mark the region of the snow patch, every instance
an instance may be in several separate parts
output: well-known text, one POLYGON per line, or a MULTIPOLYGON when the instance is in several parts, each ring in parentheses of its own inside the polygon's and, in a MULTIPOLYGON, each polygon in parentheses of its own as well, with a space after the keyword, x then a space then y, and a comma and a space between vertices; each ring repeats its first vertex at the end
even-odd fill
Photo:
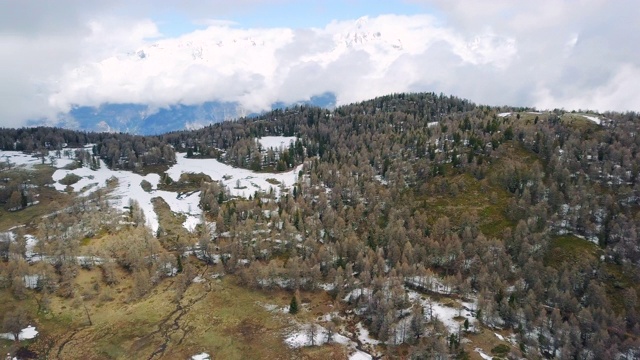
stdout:
POLYGON ((601 125, 601 119, 597 117, 593 116, 585 115, 580 115, 587 119, 599 125, 601 125))
POLYGON ((203 352, 203 353, 191 356, 191 360, 210 360, 211 358, 209 354, 203 352))
POLYGON ((475 348, 474 351, 478 353, 484 360, 492 360, 493 358, 493 357, 486 354, 479 348, 475 348))
MULTIPOLYGON (((19 335, 19 340, 26 340, 35 338, 37 336, 38 332, 34 326, 29 325, 29 326, 21 330, 20 334, 19 335)), ((14 335, 10 333, 0 333, 0 338, 6 339, 9 340, 14 340, 14 335)))
POLYGON ((377 340, 370 337, 369 331, 363 326, 361 322, 360 322, 356 324, 356 325, 358 332, 358 337, 359 341, 363 344, 377 345, 381 342, 377 340))
POLYGON ((349 356, 349 360, 371 360, 374 358, 369 354, 359 350, 357 350, 357 351, 349 356))
MULTIPOLYGON (((311 324, 306 324, 298 327, 298 329, 288 335, 285 339, 285 343, 292 348, 298 348, 307 346, 311 346, 311 341, 309 331, 311 324)), ((371 355, 361 350, 357 349, 357 344, 347 337, 335 331, 332 343, 343 344, 355 352, 350 355, 349 359, 354 359, 358 360, 365 359, 372 359, 371 355)), ((315 346, 323 345, 327 343, 327 330, 323 327, 316 324, 316 332, 314 338, 313 336, 315 346)))
MULTIPOLYGON (((306 324, 301 326, 298 330, 293 332, 285 339, 285 343, 292 348, 298 348, 312 345, 311 339, 309 335, 311 324, 306 324)), ((315 345, 317 346, 325 344, 327 339, 327 331, 323 326, 315 325, 316 327, 315 336, 313 337, 315 345)), ((351 344, 351 340, 345 336, 338 333, 333 333, 333 343, 347 345, 351 344)))
POLYGON ((375 175, 374 178, 383 185, 388 185, 388 181, 383 178, 382 175, 375 175))

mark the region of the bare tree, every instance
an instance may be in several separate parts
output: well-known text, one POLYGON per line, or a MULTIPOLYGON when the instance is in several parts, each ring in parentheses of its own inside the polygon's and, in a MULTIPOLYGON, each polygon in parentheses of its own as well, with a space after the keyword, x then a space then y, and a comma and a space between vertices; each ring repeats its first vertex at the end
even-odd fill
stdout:
POLYGON ((307 333, 308 341, 311 346, 315 346, 316 344, 316 337, 318 334, 318 327, 316 323, 311 323, 307 328, 307 333))
POLYGON ((2 325, 4 330, 12 334, 15 342, 20 342, 19 336, 22 330, 28 326, 30 321, 29 316, 26 310, 21 307, 15 309, 6 313, 3 319, 2 325))

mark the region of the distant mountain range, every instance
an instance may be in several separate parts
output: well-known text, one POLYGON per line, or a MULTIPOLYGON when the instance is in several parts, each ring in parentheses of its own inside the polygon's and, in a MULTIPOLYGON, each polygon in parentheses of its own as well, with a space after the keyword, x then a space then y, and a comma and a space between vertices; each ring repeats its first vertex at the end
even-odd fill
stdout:
MULTIPOLYGON (((35 120, 30 122, 29 126, 49 125, 78 130, 104 132, 123 132, 141 135, 152 135, 187 129, 195 129, 219 122, 244 117, 256 116, 260 114, 246 111, 241 105, 235 102, 226 102, 210 101, 196 105, 186 105, 178 104, 164 108, 154 109, 147 105, 130 103, 118 104, 104 104, 98 107, 80 106, 75 107, 52 124, 51 121, 35 120)), ((320 95, 314 96, 308 101, 291 104, 280 102, 272 103, 272 109, 283 109, 291 106, 303 104, 312 105, 327 108, 335 107, 336 101, 335 95, 331 93, 327 93, 320 95)))
POLYGON ((467 49, 465 41, 434 36, 428 17, 408 17, 386 16, 371 19, 364 17, 354 21, 335 22, 323 29, 300 30, 284 29, 246 29, 217 25, 177 38, 163 38, 136 48, 124 48, 111 55, 88 60, 65 72, 48 98, 49 103, 56 104, 56 111, 64 110, 53 117, 32 121, 29 125, 50 125, 79 130, 125 132, 148 135, 199 127, 218 122, 302 103, 325 107, 362 100, 368 97, 401 90, 414 91, 421 88, 413 77, 415 71, 405 63, 426 51, 433 36, 451 45, 454 52, 460 56, 475 56, 477 52, 467 49), (401 82, 384 80, 404 78, 401 82))

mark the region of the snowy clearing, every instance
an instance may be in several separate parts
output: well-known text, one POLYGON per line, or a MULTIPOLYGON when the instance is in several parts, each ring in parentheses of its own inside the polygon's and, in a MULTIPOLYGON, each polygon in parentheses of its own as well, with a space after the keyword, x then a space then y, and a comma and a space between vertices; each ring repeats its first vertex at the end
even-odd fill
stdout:
POLYGON ((287 172, 281 173, 257 173, 246 169, 236 168, 220 162, 215 159, 194 159, 186 158, 186 153, 176 154, 177 163, 167 170, 167 174, 174 180, 178 180, 183 173, 192 173, 196 174, 201 173, 210 176, 213 181, 219 181, 229 188, 232 195, 246 198, 258 191, 263 191, 268 193, 272 187, 276 194, 279 194, 279 185, 274 185, 269 183, 268 179, 275 179, 286 188, 293 186, 297 179, 298 172, 302 169, 302 165, 287 172))
MULTIPOLYGON (((309 328, 313 325, 309 324, 298 326, 297 330, 289 334, 285 339, 285 343, 292 348, 298 348, 308 346, 312 346, 309 328)), ((344 345, 351 349, 354 353, 350 355, 349 359, 361 360, 372 359, 371 355, 361 350, 357 349, 357 344, 347 337, 337 332, 333 334, 333 343, 344 345)), ((315 346, 319 346, 327 343, 327 330, 323 327, 315 324, 316 328, 315 336, 313 337, 315 346)))
POLYGON ((474 306, 469 303, 458 304, 458 307, 452 307, 432 300, 428 297, 422 295, 417 292, 411 290, 406 293, 411 301, 419 301, 424 310, 425 315, 430 319, 437 319, 443 323, 447 328, 449 332, 454 333, 458 331, 459 327, 463 325, 464 320, 457 320, 456 317, 460 316, 469 320, 469 325, 474 325, 477 320, 471 313, 464 308, 470 308, 474 306))
MULTIPOLYGON (((298 330, 291 333, 285 339, 285 343, 292 348, 296 348, 308 346, 312 346, 310 331, 311 324, 307 324, 300 326, 298 330)), ((317 346, 327 343, 327 330, 323 327, 315 324, 316 328, 314 339, 314 344, 317 346)), ((336 343, 344 345, 348 345, 353 344, 351 340, 345 336, 338 333, 333 333, 333 343, 336 343)))
MULTIPOLYGON (((40 159, 29 154, 24 153, 19 151, 0 151, 0 163, 6 163, 11 165, 9 166, 14 166, 25 167, 29 168, 41 163, 40 159)), ((48 163, 48 160, 45 161, 48 163)))
POLYGON ((264 150, 272 148, 274 150, 280 151, 288 148, 290 144, 295 142, 297 138, 295 136, 291 137, 277 136, 267 136, 257 139, 264 150))
POLYGON ((505 112, 504 113, 500 113, 499 112, 498 117, 506 117, 511 115, 511 112, 505 112))
MULTIPOLYGON (((42 159, 32 154, 27 154, 20 151, 8 151, 0 150, 0 164, 4 163, 13 167, 21 167, 27 169, 31 169, 35 165, 42 164, 42 159)), ((44 165, 52 165, 56 168, 62 168, 70 164, 75 163, 75 159, 64 157, 57 157, 45 156, 44 165), (51 160, 53 157, 53 164, 51 160)))
MULTIPOLYGON (((159 226, 158 219, 151 201, 154 197, 161 197, 169 206, 173 212, 184 215, 186 219, 183 225, 188 231, 193 231, 200 222, 201 209, 199 208, 200 192, 196 192, 180 195, 175 192, 156 190, 161 176, 153 173, 144 176, 127 171, 109 169, 103 161, 99 160, 100 168, 93 170, 88 167, 84 167, 72 170, 58 169, 52 176, 55 188, 60 191, 65 191, 67 186, 58 182, 70 173, 82 177, 79 181, 69 186, 75 192, 85 196, 107 186, 109 179, 117 179, 117 186, 111 194, 111 205, 122 210, 129 206, 130 200, 136 200, 144 213, 147 224, 155 234, 159 226), (152 190, 148 193, 139 185, 144 179, 152 185, 152 190)), ((256 173, 245 169, 233 168, 214 159, 187 159, 185 153, 177 155, 177 163, 166 172, 173 180, 178 180, 183 173, 203 173, 210 176, 215 181, 220 181, 229 188, 232 195, 246 197, 258 191, 270 192, 271 187, 277 195, 280 191, 280 186, 276 186, 269 183, 268 179, 274 179, 282 184, 286 188, 291 187, 297 179, 297 174, 302 165, 288 172, 276 174, 270 173, 256 173)))
POLYGON ((415 276, 411 277, 405 278, 405 283, 415 288, 423 289, 441 294, 447 296, 451 294, 451 287, 444 285, 441 280, 434 276, 415 276))
MULTIPOLYGON (((96 170, 85 167, 72 170, 59 169, 54 173, 52 177, 55 182, 54 187, 60 191, 65 191, 67 186, 59 183, 59 180, 72 173, 81 177, 79 181, 74 184, 69 186, 81 196, 85 196, 107 186, 108 180, 113 178, 117 179, 118 183, 116 188, 111 194, 111 198, 110 205, 121 210, 128 206, 131 200, 136 200, 144 213, 147 224, 154 232, 159 228, 158 219, 151 202, 152 197, 161 196, 171 206, 178 203, 175 199, 177 194, 164 191, 157 194, 153 192, 149 193, 143 190, 140 184, 142 180, 146 180, 152 184, 153 189, 156 189, 160 178, 159 174, 150 174, 143 176, 127 171, 113 170, 109 169, 103 161, 99 160, 100 164, 100 168, 96 170)), ((195 210, 199 210, 196 205, 195 210)), ((180 209, 185 208, 182 205, 180 209)), ((188 208, 188 204, 184 205, 188 208)))

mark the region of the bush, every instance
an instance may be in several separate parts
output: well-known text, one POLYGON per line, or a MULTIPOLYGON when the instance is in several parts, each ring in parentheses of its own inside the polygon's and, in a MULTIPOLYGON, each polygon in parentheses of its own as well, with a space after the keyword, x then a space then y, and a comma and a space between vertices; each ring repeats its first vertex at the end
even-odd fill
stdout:
POLYGON ((152 188, 152 184, 148 181, 143 179, 140 184, 140 185, 145 192, 151 192, 152 188))
POLYGON ((72 185, 78 182, 81 178, 81 177, 75 174, 71 173, 69 173, 63 178, 58 181, 60 184, 67 185, 67 186, 72 185))
POLYGON ((491 353, 496 355, 502 357, 506 356, 510 351, 510 347, 508 345, 504 344, 499 344, 501 345, 498 345, 492 349, 491 348, 491 353))

